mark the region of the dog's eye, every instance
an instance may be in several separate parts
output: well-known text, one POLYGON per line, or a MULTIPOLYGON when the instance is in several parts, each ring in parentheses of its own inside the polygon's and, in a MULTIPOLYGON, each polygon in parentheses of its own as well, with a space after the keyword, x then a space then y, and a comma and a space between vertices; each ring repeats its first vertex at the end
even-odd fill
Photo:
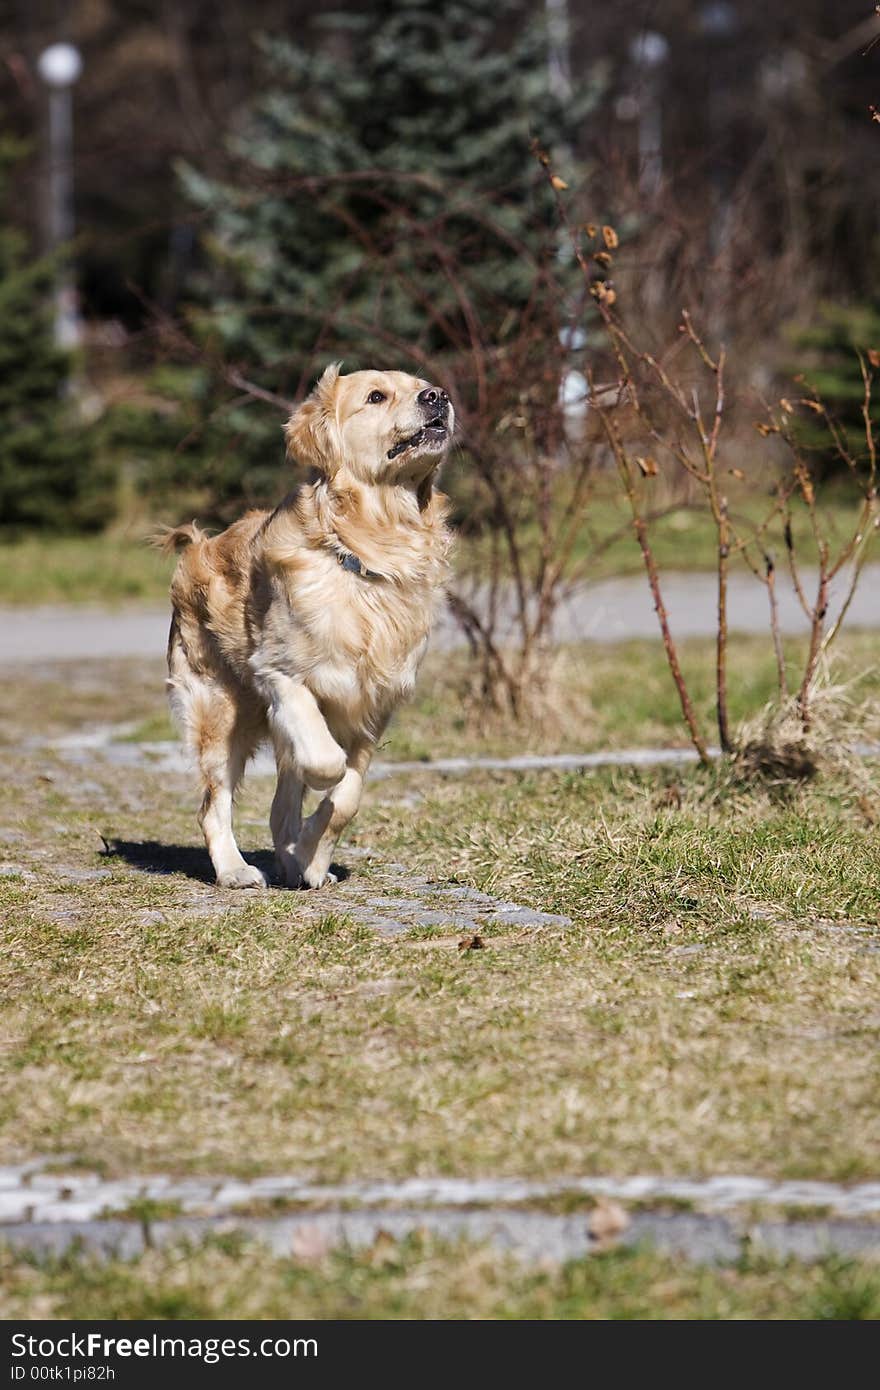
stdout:
POLYGON ((372 390, 368 397, 368 403, 378 404, 385 401, 387 398, 386 394, 379 390, 372 390))

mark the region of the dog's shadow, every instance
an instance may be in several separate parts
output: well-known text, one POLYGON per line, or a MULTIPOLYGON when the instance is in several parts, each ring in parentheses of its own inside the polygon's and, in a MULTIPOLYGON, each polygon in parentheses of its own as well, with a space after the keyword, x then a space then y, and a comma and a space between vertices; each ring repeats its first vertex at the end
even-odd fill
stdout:
MULTIPOLYGON (((215 875, 207 850, 196 846, 171 844, 154 841, 131 841, 106 837, 102 857, 122 860, 133 868, 149 874, 164 875, 182 874, 201 883, 214 885, 215 875)), ((270 851, 255 851, 247 855, 247 862, 260 869, 271 887, 286 888, 280 877, 274 854, 270 851)), ((349 871, 344 865, 332 864, 331 871, 340 882, 349 877, 349 871)))

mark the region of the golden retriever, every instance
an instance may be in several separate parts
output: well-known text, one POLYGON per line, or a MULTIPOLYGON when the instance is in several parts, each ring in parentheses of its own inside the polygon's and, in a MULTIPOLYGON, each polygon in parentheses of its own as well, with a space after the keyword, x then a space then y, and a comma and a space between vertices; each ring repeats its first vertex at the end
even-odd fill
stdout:
POLYGON ((318 888, 334 878, 328 871, 336 841, 357 810, 372 753, 395 707, 412 692, 447 569, 450 534, 446 525, 446 500, 434 487, 454 426, 454 411, 444 390, 403 372, 361 371, 342 376, 333 364, 285 427, 290 456, 313 469, 317 480, 299 487, 272 512, 253 511, 212 539, 193 524, 166 532, 163 545, 181 552, 171 585, 173 613, 168 649, 170 701, 199 765, 203 795, 199 817, 219 885, 231 888, 266 887, 262 873, 244 860, 233 837, 233 796, 250 756, 268 735, 273 745, 279 775, 269 820, 279 867, 287 885, 318 888), (325 793, 314 812, 303 820, 302 805, 306 787, 325 793))

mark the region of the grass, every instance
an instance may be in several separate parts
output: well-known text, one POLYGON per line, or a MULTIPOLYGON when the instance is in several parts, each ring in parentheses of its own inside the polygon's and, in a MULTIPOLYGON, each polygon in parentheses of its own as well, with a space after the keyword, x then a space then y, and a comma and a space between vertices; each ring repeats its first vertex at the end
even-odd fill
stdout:
MULTIPOLYGON (((0 544, 0 605, 166 603, 173 561, 146 545, 146 538, 155 527, 142 520, 102 535, 58 537, 26 536, 0 544)), ((625 504, 615 491, 602 488, 592 502, 572 557, 591 580, 620 574, 644 572, 639 549, 632 533, 625 504)), ((716 562, 716 541, 711 520, 702 510, 683 508, 658 518, 651 526, 652 543, 660 569, 696 571, 712 570, 716 562)), ((825 494, 822 511, 830 534, 837 542, 852 532, 858 512, 858 498, 838 487, 825 494)), ((767 497, 730 479, 730 514, 747 526, 762 521, 771 507, 767 497)), ((804 508, 793 504, 793 533, 798 553, 807 564, 812 553, 810 523, 804 508)), ((485 544, 480 538, 460 538, 458 545, 460 567, 481 572, 485 564, 485 544)), ((768 544, 783 554, 783 542, 778 525, 768 544)), ((537 553, 537 543, 525 533, 526 554, 537 553)))
MULTIPOLYGON (((725 786, 715 772, 552 774, 374 783, 346 844, 371 854, 347 858, 352 878, 333 894, 220 894, 205 881, 189 780, 142 767, 123 771, 97 758, 81 767, 40 751, 9 761, 0 810, 10 874, 0 879, 4 920, 4 1069, 0 1097, 7 1147, 23 1154, 65 1152, 111 1171, 302 1172, 321 1179, 423 1173, 753 1172, 846 1179, 876 1176, 880 872, 866 793, 833 778, 797 788, 784 800, 725 786), (457 952, 455 924, 383 940, 350 914, 372 894, 389 892, 381 862, 398 861, 429 878, 450 878, 572 919, 572 928, 488 929, 483 951, 457 952), (147 839, 164 872, 145 872, 134 847, 147 839), (129 848, 106 858, 101 834, 129 848)), ((240 798, 239 823, 246 852, 267 847, 269 784, 253 778, 240 798)), ((31 718, 37 695, 30 690, 18 706, 19 721, 31 718)), ((637 742, 643 733, 634 716, 618 735, 637 742)), ((627 654, 616 676, 619 689, 633 670, 627 654)))
MULTIPOLYGON (((657 642, 633 641, 619 644, 594 643, 559 649, 545 712, 524 728, 499 715, 487 716, 470 694, 468 661, 462 652, 430 654, 420 676, 415 699, 398 714, 383 739, 377 758, 429 762, 449 756, 568 752, 639 746, 685 746, 687 742, 676 692, 657 642)), ((117 742, 173 740, 177 737, 166 708, 164 662, 157 656, 151 660, 46 664, 37 671, 22 669, 0 687, 0 745, 17 746, 23 738, 53 738, 115 724, 117 742)), ((735 635, 730 641, 730 711, 733 725, 753 715, 775 696, 776 662, 768 639, 735 635)), ((840 639, 831 673, 834 682, 848 686, 855 703, 866 705, 880 695, 880 636, 852 631, 840 639)), ((714 650, 711 642, 700 639, 680 643, 682 665, 704 728, 714 734, 714 650)), ((791 670, 804 660, 805 642, 796 639, 784 643, 791 670)))
POLYGON ((76 1319, 578 1319, 775 1319, 872 1320, 880 1316, 880 1271, 869 1263, 826 1258, 810 1266, 746 1257, 737 1267, 722 1269, 693 1264, 644 1249, 608 1251, 558 1267, 530 1269, 487 1247, 415 1235, 399 1242, 380 1236, 371 1247, 360 1251, 337 1251, 318 1258, 277 1257, 235 1236, 148 1251, 137 1259, 100 1261, 78 1253, 42 1259, 0 1252, 0 1316, 76 1319))
MULTIPOLYGON (((570 557, 580 576, 595 580, 625 574, 644 574, 643 560, 632 530, 631 514, 614 477, 600 478, 590 499, 570 557)), ((685 505, 666 487, 643 482, 642 509, 648 521, 652 549, 660 570, 713 571, 717 563, 717 532, 703 501, 685 505)), ((838 482, 823 485, 819 494, 820 525, 835 551, 852 536, 864 499, 848 485, 838 482)), ((773 509, 772 482, 768 491, 756 487, 753 480, 738 481, 728 474, 725 485, 731 520, 740 538, 746 539, 765 522, 773 509)), ((809 514, 801 500, 794 498, 791 505, 791 529, 795 552, 802 565, 816 562, 815 541, 809 514)), ((487 538, 467 535, 469 510, 466 496, 461 507, 464 531, 458 542, 459 565, 478 574, 484 574, 488 552, 487 538)), ((540 553, 540 536, 536 526, 521 525, 520 534, 528 566, 534 565, 540 553)), ((765 533, 764 546, 779 557, 785 554, 784 526, 777 515, 765 533)), ((565 494, 553 499, 558 512, 555 526, 561 531, 568 503, 565 494)), ((731 558, 731 569, 745 568, 745 563, 735 551, 731 558)))
MULTIPOLYGON (((189 779, 142 766, 121 769, 97 755, 78 762, 28 744, 36 736, 114 719, 154 720, 161 701, 160 669, 120 663, 103 668, 47 668, 0 690, 8 750, 0 796, 0 987, 3 991, 0 1153, 4 1161, 44 1154, 110 1174, 294 1172, 319 1181, 422 1175, 711 1174, 734 1172, 841 1180, 876 1179, 880 1124, 880 873, 877 766, 857 788, 836 772, 781 796, 738 788, 717 771, 405 777, 373 784, 340 856, 351 878, 322 894, 217 892, 206 878, 189 779), (458 952, 455 923, 384 939, 356 919, 355 909, 376 892, 407 895, 407 881, 382 872, 393 861, 419 876, 456 881, 572 919, 571 927, 488 927, 482 950, 458 952), (122 843, 116 856, 105 855, 101 835, 122 843)), ((207 1247, 177 1256, 150 1251, 138 1266, 91 1267, 85 1258, 43 1266, 8 1257, 8 1296, 75 1317, 127 1306, 131 1316, 246 1316, 286 1307, 322 1315, 459 1316, 638 1316, 642 1306, 661 1316, 853 1316, 876 1305, 876 1285, 852 1270, 839 1287, 821 1271, 743 1269, 729 1287, 723 1275, 622 1253, 556 1274, 519 1274, 494 1255, 405 1247, 393 1274, 362 1256, 336 1256, 321 1276, 281 1261, 253 1274, 268 1257, 207 1247)), ((659 649, 645 644, 566 654, 573 686, 561 686, 560 707, 575 713, 528 735, 529 747, 680 738, 659 649)), ((426 673, 418 703, 401 717, 387 753, 522 749, 523 739, 499 723, 481 743, 448 669, 426 673)), ((270 784, 252 777, 239 800, 238 823, 245 853, 267 849, 270 784)), ((762 698, 773 664, 756 642, 741 642, 733 665, 742 701, 762 698)), ((851 635, 844 652, 850 674, 865 666, 877 640, 851 635)), ((708 665, 708 648, 693 646, 687 659, 708 665)))
POLYGON ((60 537, 30 536, 4 542, 0 548, 0 603, 10 605, 88 603, 117 604, 141 601, 166 602, 173 563, 145 543, 149 528, 145 526, 132 533, 60 537))

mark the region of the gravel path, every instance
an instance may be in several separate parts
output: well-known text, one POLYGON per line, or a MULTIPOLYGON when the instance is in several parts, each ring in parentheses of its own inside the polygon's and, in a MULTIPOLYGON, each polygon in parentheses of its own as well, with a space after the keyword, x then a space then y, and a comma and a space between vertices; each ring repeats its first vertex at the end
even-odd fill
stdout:
MULTIPOLYGON (((55 606, 35 608, 0 608, 0 663, 11 664, 80 658, 86 654, 90 659, 160 656, 165 652, 170 615, 167 606, 113 609, 55 606)), ((555 630, 559 641, 596 640, 616 642, 632 638, 657 638, 658 628, 650 594, 641 574, 583 585, 561 605, 555 630)), ((663 578, 663 591, 675 637, 715 635, 715 595, 712 575, 670 573, 663 578)), ((762 634, 768 630, 767 591, 749 573, 731 575, 729 593, 730 631, 762 634)), ((847 620, 852 627, 880 629, 880 564, 866 566, 847 620)), ((806 631, 806 622, 787 575, 780 572, 778 583, 781 631, 793 634, 806 631)), ((433 646, 445 651, 462 645, 461 631, 445 609, 434 632, 433 646)), ((816 574, 804 571, 807 594, 815 590, 816 574)), ((838 583, 836 593, 838 602, 846 584, 838 583)), ((835 611, 833 592, 831 610, 835 611)))

